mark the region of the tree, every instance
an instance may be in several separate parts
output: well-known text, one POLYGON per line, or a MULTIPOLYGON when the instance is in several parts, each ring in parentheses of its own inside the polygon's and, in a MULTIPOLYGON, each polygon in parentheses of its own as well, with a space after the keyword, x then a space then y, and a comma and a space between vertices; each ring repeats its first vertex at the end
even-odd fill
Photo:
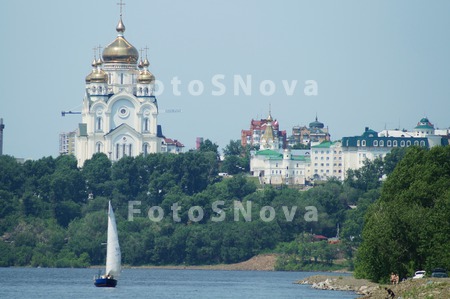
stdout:
POLYGON ((230 140, 229 144, 225 146, 225 147, 223 150, 224 155, 227 156, 242 156, 244 153, 245 149, 242 145, 240 141, 241 140, 230 140))
POLYGON ((399 273, 402 277, 413 274, 414 270, 423 269, 429 271, 435 267, 450 268, 450 219, 450 154, 450 147, 435 147, 430 150, 418 148, 409 148, 406 154, 386 181, 382 189, 381 196, 368 210, 362 235, 363 241, 359 249, 355 266, 356 275, 376 281, 386 281, 390 272, 399 273))
POLYGON ((218 146, 217 144, 212 142, 211 140, 207 139, 205 141, 201 142, 199 150, 201 152, 214 152, 218 157, 218 146))

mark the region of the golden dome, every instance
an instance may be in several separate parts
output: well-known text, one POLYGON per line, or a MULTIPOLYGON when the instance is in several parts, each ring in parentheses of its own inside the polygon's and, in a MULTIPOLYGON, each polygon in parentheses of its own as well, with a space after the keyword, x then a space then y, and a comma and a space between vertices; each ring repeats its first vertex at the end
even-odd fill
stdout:
POLYGON ((85 81, 86 83, 90 83, 92 78, 92 74, 96 71, 97 62, 95 58, 94 59, 91 64, 91 65, 93 68, 93 69, 90 74, 86 76, 85 81))
POLYGON ((106 72, 100 69, 97 69, 90 74, 90 82, 95 83, 107 83, 108 81, 108 76, 106 72))
POLYGON ((102 57, 104 62, 106 63, 110 62, 117 63, 136 64, 139 58, 139 54, 136 48, 132 45, 124 38, 123 33, 125 31, 125 27, 122 22, 121 18, 115 30, 119 33, 116 39, 106 47, 103 51, 102 57))
POLYGON ((149 84, 155 81, 155 77, 152 73, 145 69, 144 71, 140 72, 140 73, 137 78, 137 82, 140 83, 145 84, 149 84))

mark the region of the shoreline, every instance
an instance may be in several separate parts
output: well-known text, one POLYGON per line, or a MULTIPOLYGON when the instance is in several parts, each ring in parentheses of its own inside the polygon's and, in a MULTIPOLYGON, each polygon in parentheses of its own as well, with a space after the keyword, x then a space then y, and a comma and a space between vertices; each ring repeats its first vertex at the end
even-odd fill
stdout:
POLYGON ((448 295, 450 292, 450 278, 435 278, 409 279, 396 285, 378 284, 365 279, 357 279, 352 276, 341 276, 319 275, 314 275, 298 281, 296 283, 300 284, 311 285, 311 288, 325 290, 348 291, 354 292, 358 295, 360 299, 383 299, 387 298, 387 292, 385 288, 391 289, 395 294, 395 298, 423 298, 448 299, 448 295))

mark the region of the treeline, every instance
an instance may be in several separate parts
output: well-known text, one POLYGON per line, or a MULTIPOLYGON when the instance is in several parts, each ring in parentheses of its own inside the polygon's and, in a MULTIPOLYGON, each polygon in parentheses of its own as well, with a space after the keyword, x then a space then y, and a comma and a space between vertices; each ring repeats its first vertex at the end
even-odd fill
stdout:
POLYGON ((351 172, 344 183, 334 180, 324 182, 307 191, 284 188, 278 189, 270 186, 260 189, 252 178, 241 173, 249 156, 248 151, 232 141, 225 149, 225 161, 219 162, 216 144, 207 140, 199 150, 176 155, 170 154, 153 154, 134 158, 126 157, 112 164, 104 154, 95 154, 80 170, 73 156, 48 157, 20 164, 12 157, 0 156, 0 266, 80 267, 103 264, 105 260, 106 218, 107 201, 111 200, 115 209, 124 264, 132 265, 197 264, 232 263, 241 261, 263 252, 280 252, 279 269, 305 269, 311 261, 331 265, 336 257, 344 257, 352 262, 356 248, 361 244, 365 213, 381 194, 382 178, 389 176, 404 154, 404 150, 396 149, 384 159, 366 163, 361 169, 351 172), (340 248, 310 243, 312 235, 336 236, 339 228, 340 248), (220 171, 237 174, 227 178, 217 176, 220 171), (317 210, 317 221, 310 221, 312 211, 311 206, 317 210), (130 201, 134 210, 130 219, 130 201))
POLYGON ((391 272, 397 273, 403 278, 412 276, 415 270, 426 270, 429 274, 434 267, 450 270, 450 146, 444 147, 435 147, 430 150, 415 148, 411 148, 384 183, 380 197, 369 208, 365 218, 365 224, 362 236, 363 242, 359 248, 356 263, 356 275, 376 281, 387 282, 391 272))

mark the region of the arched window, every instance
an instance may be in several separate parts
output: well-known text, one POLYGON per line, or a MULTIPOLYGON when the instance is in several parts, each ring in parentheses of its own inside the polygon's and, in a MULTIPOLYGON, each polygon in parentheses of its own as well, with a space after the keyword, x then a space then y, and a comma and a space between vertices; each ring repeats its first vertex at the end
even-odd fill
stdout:
POLYGON ((144 132, 148 132, 149 130, 150 125, 150 121, 149 118, 144 118, 143 123, 143 130, 144 132))
POLYGON ((144 95, 148 95, 149 94, 148 90, 149 92, 148 87, 145 87, 144 90, 144 95))
POLYGON ((148 143, 144 143, 143 148, 143 152, 144 156, 148 155, 149 151, 149 145, 148 143))
POLYGON ((96 151, 97 153, 101 153, 103 148, 103 144, 101 142, 97 142, 96 145, 96 151))
POLYGON ((388 140, 387 142, 387 146, 390 147, 391 147, 391 140, 388 140))
POLYGON ((393 146, 396 147, 397 147, 397 140, 394 140, 393 142, 393 146))
POLYGON ((102 117, 97 117, 96 124, 96 131, 102 131, 102 117))
POLYGON ((373 146, 378 146, 378 141, 376 140, 373 141, 373 146))
POLYGON ((407 146, 411 146, 411 141, 409 139, 406 143, 407 146))
POLYGON ((362 140, 362 146, 366 146, 366 140, 362 140))
POLYGON ((423 141, 420 141, 420 146, 425 147, 425 141, 421 140, 423 141))
POLYGON ((380 140, 379 144, 380 146, 384 146, 384 141, 382 140, 380 140))
POLYGON ((129 156, 133 156, 132 153, 132 144, 129 144, 129 156))
POLYGON ((403 147, 405 146, 405 142, 403 139, 400 143, 400 146, 403 147))
POLYGON ((417 146, 419 146, 419 141, 415 140, 417 141, 414 141, 414 145, 417 146))

